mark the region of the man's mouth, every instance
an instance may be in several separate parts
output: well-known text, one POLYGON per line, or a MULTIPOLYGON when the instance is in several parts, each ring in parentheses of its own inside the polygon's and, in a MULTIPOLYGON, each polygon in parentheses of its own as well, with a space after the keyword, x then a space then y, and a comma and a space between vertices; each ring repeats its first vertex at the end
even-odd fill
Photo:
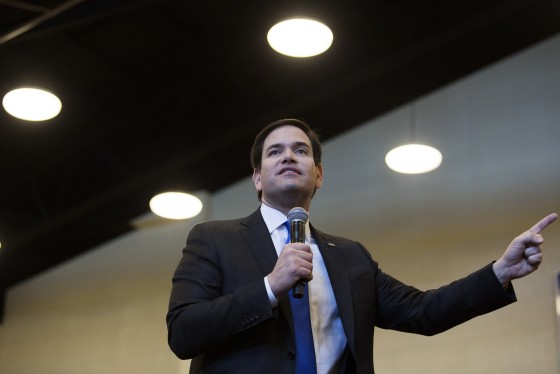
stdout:
POLYGON ((287 167, 289 168, 282 168, 279 173, 279 175, 288 174, 295 174, 299 175, 301 174, 299 170, 295 168, 291 168, 287 167))

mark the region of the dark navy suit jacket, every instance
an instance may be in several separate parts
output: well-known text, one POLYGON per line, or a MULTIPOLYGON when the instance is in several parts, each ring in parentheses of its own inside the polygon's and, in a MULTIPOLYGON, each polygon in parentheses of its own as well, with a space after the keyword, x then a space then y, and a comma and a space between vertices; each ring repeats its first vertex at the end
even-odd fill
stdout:
MULTIPOLYGON (((235 220, 205 222, 194 227, 189 234, 182 258, 175 272, 167 317, 168 341, 173 352, 181 359, 192 358, 190 373, 254 373, 258 374, 293 373, 295 356, 292 320, 288 296, 281 297, 277 308, 271 308, 263 278, 273 270, 277 256, 272 240, 259 210, 247 217, 235 220)), ((366 249, 357 242, 323 233, 311 228, 326 265, 348 343, 342 373, 373 373, 373 343, 374 327, 378 327, 426 335, 439 333, 479 315, 487 313, 515 301, 515 295, 512 288, 504 289, 495 276, 490 264, 468 276, 438 289, 423 292, 404 284, 381 271, 366 249)))

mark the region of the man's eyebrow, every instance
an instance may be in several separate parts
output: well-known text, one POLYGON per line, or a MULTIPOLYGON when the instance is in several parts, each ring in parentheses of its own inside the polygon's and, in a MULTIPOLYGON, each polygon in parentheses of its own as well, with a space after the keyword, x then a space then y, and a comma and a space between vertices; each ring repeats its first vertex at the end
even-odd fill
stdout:
POLYGON ((303 146, 309 148, 311 148, 310 144, 309 144, 305 142, 295 142, 293 145, 300 147, 303 146))
POLYGON ((293 147, 302 147, 311 148, 311 145, 305 142, 303 142, 297 141, 299 142, 294 142, 287 145, 284 143, 277 143, 269 145, 265 150, 275 149, 276 148, 282 148, 286 146, 293 147))

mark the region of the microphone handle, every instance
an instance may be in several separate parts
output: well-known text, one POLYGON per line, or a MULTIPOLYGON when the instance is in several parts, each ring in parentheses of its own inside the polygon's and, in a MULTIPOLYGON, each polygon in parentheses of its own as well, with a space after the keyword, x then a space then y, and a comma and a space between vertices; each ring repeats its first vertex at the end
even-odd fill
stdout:
MULTIPOLYGON (((305 222, 301 220, 293 220, 290 225, 291 233, 290 237, 292 243, 305 243, 305 222)), ((294 298, 301 299, 304 295, 305 283, 299 280, 294 286, 292 291, 294 298)))

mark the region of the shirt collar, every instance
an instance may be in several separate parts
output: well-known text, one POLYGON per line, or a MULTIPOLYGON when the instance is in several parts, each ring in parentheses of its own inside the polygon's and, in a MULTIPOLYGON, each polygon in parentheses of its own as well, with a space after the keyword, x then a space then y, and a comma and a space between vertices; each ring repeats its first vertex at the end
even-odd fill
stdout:
MULTIPOLYGON (((287 221, 287 216, 281 212, 263 203, 260 209, 264 220, 270 234, 282 224, 287 221)), ((310 239, 310 234, 309 219, 306 223, 306 237, 310 239)))

